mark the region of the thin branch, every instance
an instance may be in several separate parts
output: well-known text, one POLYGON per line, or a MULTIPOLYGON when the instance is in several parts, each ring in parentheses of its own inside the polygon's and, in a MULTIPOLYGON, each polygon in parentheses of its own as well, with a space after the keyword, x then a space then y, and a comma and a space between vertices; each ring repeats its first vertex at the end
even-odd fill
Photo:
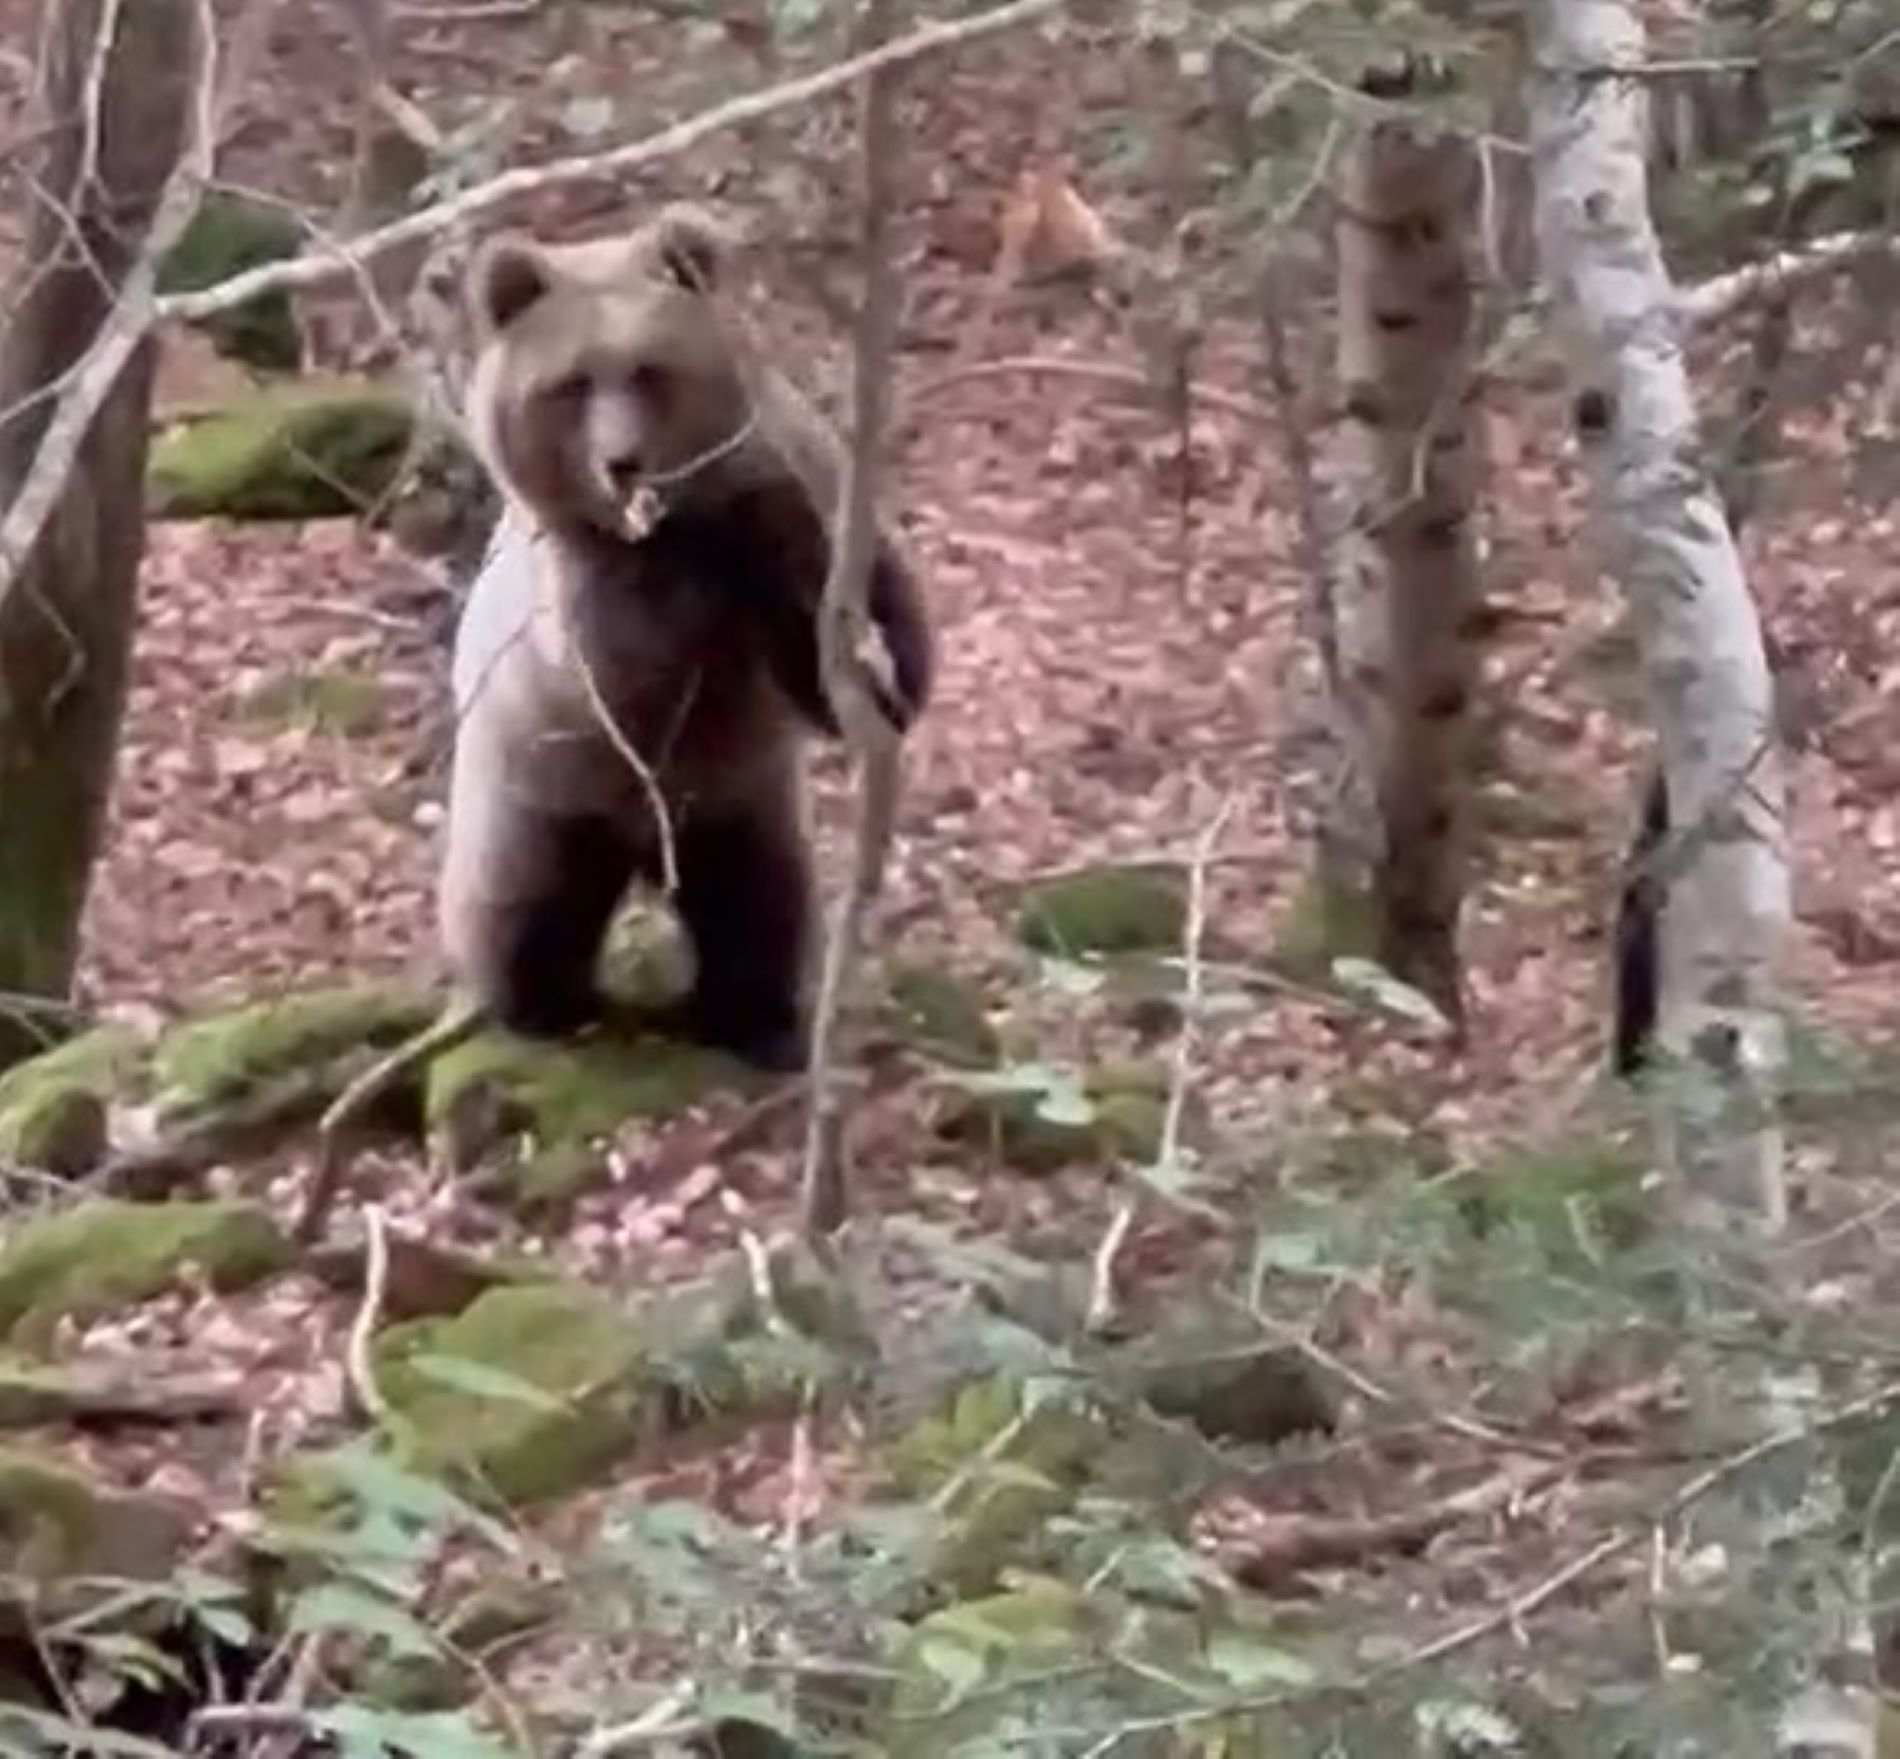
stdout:
MULTIPOLYGON (((972 382, 1007 376, 1061 376, 1122 387, 1140 399, 1152 401, 1156 390, 1152 378, 1138 368, 1113 362, 1070 359, 1058 356, 1022 355, 980 360, 946 370, 911 388, 906 401, 911 405, 972 382)), ((1197 381, 1188 384, 1189 401, 1258 423, 1269 424, 1276 422, 1275 412, 1252 398, 1197 381)))
MULTIPOLYGON (((1179 1151, 1180 1133, 1191 1074, 1203 991, 1202 945, 1205 933, 1207 880, 1210 861, 1236 802, 1225 798, 1198 840, 1189 870, 1189 893, 1184 934, 1184 969, 1181 1025, 1176 1037, 1167 1103, 1149 1180, 1170 1179, 1179 1151)), ((1120 1255, 1136 1219, 1140 1194, 1138 1189, 1125 1198, 1106 1231, 1094 1260, 1085 1329, 1098 1335, 1111 1327, 1119 1309, 1116 1279, 1120 1255)))
POLYGON ((347 1340, 346 1363, 349 1385, 364 1414, 378 1423, 388 1425, 392 1411, 376 1380, 372 1357, 372 1342, 386 1300, 389 1260, 386 1225, 379 1205, 372 1203, 363 1208, 367 1247, 364 1294, 347 1340))
POLYGON ((195 215, 202 189, 211 179, 216 141, 215 108, 217 45, 211 0, 199 0, 195 9, 199 59, 189 135, 178 162, 166 181, 143 244, 78 371, 64 387, 37 451, 0 525, 0 605, 5 605, 65 489, 80 448, 126 365, 152 328, 158 266, 195 215))
MULTIPOLYGON (((865 689, 856 657, 856 635, 865 626, 868 589, 877 544, 876 499, 880 446, 887 411, 898 305, 895 273, 887 238, 895 181, 894 75, 874 69, 865 76, 861 141, 863 291, 854 337, 850 440, 838 492, 830 565, 818 614, 821 681, 834 715, 859 761, 860 793, 852 867, 827 940, 809 1056, 810 1095, 801 1192, 802 1226, 810 1241, 829 1235, 843 1222, 846 1206, 842 1161, 842 1110, 831 1065, 835 1018, 870 901, 880 885, 901 786, 900 741, 865 689)), ((870 0, 867 27, 874 41, 886 14, 886 0, 870 0)))
POLYGON ((1065 0, 1012 0, 1009 4, 953 22, 930 25, 815 73, 736 98, 639 140, 598 154, 579 155, 506 172, 455 197, 420 210, 346 242, 334 242, 312 253, 257 267, 201 291, 170 296, 158 304, 161 318, 195 320, 226 311, 266 292, 316 286, 404 246, 428 240, 449 228, 489 218, 514 200, 586 182, 620 178, 632 170, 676 156, 715 135, 847 89, 866 76, 1008 30, 1062 10, 1065 0))
POLYGON ((1793 285, 1846 266, 1864 256, 1881 254, 1900 256, 1900 237, 1879 230, 1834 233, 1797 248, 1781 251, 1765 259, 1712 278, 1677 293, 1677 309, 1686 324, 1706 325, 1731 317, 1738 308, 1764 292, 1786 293, 1793 285))

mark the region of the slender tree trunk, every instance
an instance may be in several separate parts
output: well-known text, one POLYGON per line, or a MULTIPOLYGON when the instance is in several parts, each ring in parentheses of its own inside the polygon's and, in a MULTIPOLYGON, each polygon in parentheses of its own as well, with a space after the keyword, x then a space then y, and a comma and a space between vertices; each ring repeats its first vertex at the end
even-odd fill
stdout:
POLYGON ((1676 1077, 1659 1085, 1659 1127, 1694 1218, 1776 1230, 1786 1215, 1771 1083, 1783 1060, 1776 979, 1790 909, 1781 774, 1761 630, 1716 486, 1702 456, 1665 268, 1651 221, 1645 179, 1645 81, 1614 78, 1613 69, 1642 62, 1645 34, 1633 0, 1542 0, 1536 9, 1531 109, 1540 261, 1570 346, 1575 429, 1594 478, 1600 516, 1638 628, 1658 731, 1670 832, 1656 859, 1662 884, 1657 1044, 1676 1064, 1676 1077))
MULTIPOLYGON (((24 998, 65 999, 75 965, 78 926, 100 837, 122 712, 143 535, 142 496, 153 358, 149 341, 133 355, 80 449, 65 490, 13 591, 0 604, 0 1065, 37 1043, 24 998)), ((0 510, 16 495, 53 411, 45 394, 84 355, 138 249, 184 139, 191 88, 197 13, 191 0, 44 0, 40 24, 38 98, 50 133, 37 176, 22 275, 5 303, 12 319, 0 343, 0 510)))
POLYGON ((1339 663, 1337 717, 1351 782, 1335 792, 1336 818, 1321 834, 1322 885, 1328 897, 1359 896, 1366 900, 1372 949, 1385 967, 1432 999, 1456 1026, 1464 1022, 1457 935, 1468 866, 1473 702, 1479 671, 1480 579, 1472 510, 1481 457, 1473 414, 1474 293, 1468 256, 1478 185, 1477 159, 1467 139, 1394 118, 1373 124, 1355 141, 1342 178, 1337 236, 1339 284, 1338 373, 1345 415, 1338 456, 1334 577, 1339 663))

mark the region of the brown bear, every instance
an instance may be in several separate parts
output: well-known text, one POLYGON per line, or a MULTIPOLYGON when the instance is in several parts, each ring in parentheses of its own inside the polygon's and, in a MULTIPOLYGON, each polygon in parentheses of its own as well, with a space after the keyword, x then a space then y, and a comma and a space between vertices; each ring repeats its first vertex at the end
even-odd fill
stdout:
MULTIPOLYGON (((599 1016, 596 969, 609 922, 632 880, 662 880, 662 834, 630 747, 663 797, 677 860, 677 908, 696 966, 683 1022, 694 1035, 768 1068, 796 1067, 806 1054, 807 990, 816 935, 801 758, 808 731, 837 732, 819 673, 817 620, 843 452, 837 436, 752 343, 719 297, 727 240, 708 215, 678 204, 622 237, 550 247, 514 234, 489 242, 472 269, 471 299, 480 343, 467 397, 470 433, 504 496, 504 511, 459 623, 452 670, 457 727, 438 911, 446 953, 469 997, 507 1028, 538 1036, 566 1035, 599 1016)), ((878 704, 901 732, 925 706, 933 668, 932 636, 914 577, 887 530, 878 533, 868 605, 889 662, 878 704)))

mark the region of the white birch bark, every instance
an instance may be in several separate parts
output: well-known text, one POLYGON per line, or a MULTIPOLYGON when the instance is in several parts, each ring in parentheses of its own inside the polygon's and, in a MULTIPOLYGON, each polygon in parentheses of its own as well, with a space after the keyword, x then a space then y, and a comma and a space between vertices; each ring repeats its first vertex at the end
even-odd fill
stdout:
POLYGON ((1474 296, 1466 249, 1475 209, 1479 167, 1468 140, 1395 118, 1369 124, 1352 146, 1342 178, 1336 231, 1339 267, 1338 376, 1344 415, 1336 445, 1338 529, 1333 570, 1338 647, 1337 724, 1349 747, 1354 782, 1336 802, 1355 824, 1322 832, 1326 884, 1363 891, 1380 963, 1429 997, 1455 1025, 1465 1018, 1457 941, 1470 842, 1472 710, 1482 655, 1476 631, 1481 594, 1472 509, 1480 461, 1473 418, 1474 296), (1349 847, 1359 855, 1355 886, 1340 855, 1349 847))
POLYGON ((1662 922, 1658 1044, 1676 1066, 1660 1087, 1662 1136, 1692 1218, 1777 1230, 1785 1217, 1779 1136, 1773 1125, 1772 1083, 1782 1061, 1777 995, 1780 955, 1790 909, 1781 770, 1760 626, 1700 443, 1678 334, 1676 302, 1649 213, 1645 177, 1645 80, 1608 71, 1641 64, 1646 42, 1634 0, 1539 0, 1535 14, 1530 106, 1540 265, 1568 343, 1576 432, 1592 473, 1600 521, 1638 629, 1668 792, 1672 835, 1658 866, 1669 892, 1662 922))

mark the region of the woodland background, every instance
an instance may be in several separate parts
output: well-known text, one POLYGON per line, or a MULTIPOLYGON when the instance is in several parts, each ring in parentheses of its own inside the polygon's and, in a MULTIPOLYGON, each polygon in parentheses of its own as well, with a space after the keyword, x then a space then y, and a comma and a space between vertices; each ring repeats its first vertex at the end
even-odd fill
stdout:
MULTIPOLYGON (((840 1256, 798 1227, 802 1098, 664 1046, 537 1053, 478 1038, 409 1080, 367 1121, 319 1240, 299 1238, 325 1104, 436 1010, 432 883, 449 745, 448 635, 493 499, 408 413, 456 384, 466 229, 246 312, 251 336, 167 320, 156 335, 136 636, 71 993, 0 970, 20 1063, 0 1088, 0 1744, 34 1752, 1347 1754, 1900 1753, 1883 1713, 1894 1444, 1894 968, 1900 957, 1900 578, 1895 575, 1900 34, 1878 4, 1646 5, 1651 203, 1677 285, 1734 292, 1686 332, 1706 468, 1723 484, 1774 665, 1795 909, 1784 952, 1789 1055, 1776 1100, 1794 1219, 1745 1266, 1703 1258, 1667 1219, 1651 1114, 1607 1072, 1612 928, 1651 738, 1637 639, 1588 511, 1573 400, 1526 257, 1519 8, 1283 4, 1060 8, 912 63, 898 82, 889 255, 901 293, 882 492, 916 554, 942 638, 940 695, 910 742, 896 840, 846 1020, 852 1233, 840 1256), (1483 329, 1480 660, 1460 787, 1474 852, 1457 938, 1465 1031, 1345 946, 1313 883, 1315 831, 1332 809, 1313 508, 1339 477, 1340 180, 1359 132, 1395 119, 1480 140, 1485 198, 1463 245, 1483 329), (1843 234, 1863 240, 1827 273, 1755 266, 1843 234)), ((161 290, 214 284, 266 247, 349 236, 520 166, 611 148, 861 49, 865 20, 824 4, 318 4, 217 6, 224 86, 211 188, 161 290)), ((526 189, 504 216, 552 238, 624 225, 673 195, 726 204, 747 226, 751 319, 839 419, 862 270, 853 90, 728 127, 633 172, 526 189)), ((40 7, 0 4, 0 271, 30 273, 40 7)), ((849 865, 853 768, 836 749, 815 762, 828 888, 849 865)), ((629 922, 622 967, 641 981, 668 958, 656 913, 629 922)))

